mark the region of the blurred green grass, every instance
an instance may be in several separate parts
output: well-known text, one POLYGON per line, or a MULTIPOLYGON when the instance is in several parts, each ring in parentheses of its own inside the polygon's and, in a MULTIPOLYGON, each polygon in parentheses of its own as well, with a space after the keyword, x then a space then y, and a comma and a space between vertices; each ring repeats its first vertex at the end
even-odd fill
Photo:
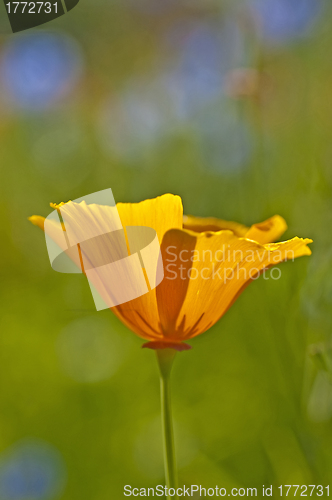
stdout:
MULTIPOLYGON (((87 283, 80 277, 55 274, 49 265, 43 234, 27 222, 27 217, 33 214, 48 215, 50 201, 61 202, 111 186, 116 200, 135 202, 167 192, 182 195, 186 214, 218 216, 251 224, 279 212, 290 224, 285 239, 296 235, 313 238, 313 256, 282 265, 282 279, 254 282, 216 326, 192 342, 192 352, 178 354, 173 374, 174 404, 181 483, 226 487, 258 487, 271 484, 329 484, 332 467, 332 411, 316 422, 307 411, 318 369, 307 352, 311 343, 330 343, 332 288, 331 241, 332 198, 331 99, 332 70, 330 52, 332 37, 332 17, 327 15, 319 31, 310 39, 263 56, 263 67, 273 81, 272 89, 260 108, 253 102, 244 103, 242 112, 246 114, 258 136, 263 133, 263 149, 256 152, 248 169, 231 176, 214 174, 204 168, 204 159, 197 154, 194 138, 185 131, 160 147, 149 161, 134 169, 122 161, 106 157, 95 138, 96 107, 102 94, 120 86, 131 70, 147 67, 154 54, 157 27, 149 27, 121 8, 85 5, 74 14, 54 22, 52 29, 63 30, 75 36, 83 46, 87 60, 87 72, 74 101, 44 115, 4 117, 0 126, 2 241, 1 250, 2 274, 0 328, 1 349, 0 451, 27 436, 44 439, 62 452, 68 471, 68 484, 61 498, 73 500, 121 498, 124 484, 146 487, 163 483, 157 367, 153 352, 140 350, 141 342, 107 311, 95 313, 87 283), (94 383, 77 382, 65 374, 57 349, 58 336, 65 327, 87 315, 109 324, 109 336, 123 337, 124 360, 111 378, 94 383), (84 133, 83 153, 48 173, 37 169, 32 152, 33 138, 49 123, 65 124, 69 119, 80 125, 84 133)), ((325 406, 327 393, 317 395, 315 404, 325 406)))

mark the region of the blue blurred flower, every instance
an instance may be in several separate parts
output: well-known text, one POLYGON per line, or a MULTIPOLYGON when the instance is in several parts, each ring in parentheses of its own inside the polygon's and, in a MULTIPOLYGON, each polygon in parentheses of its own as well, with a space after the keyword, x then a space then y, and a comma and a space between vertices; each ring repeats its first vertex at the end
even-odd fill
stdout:
POLYGON ((324 0, 249 0, 249 6, 254 16, 257 20, 263 38, 274 43, 278 43, 294 39, 308 34, 313 27, 319 15, 323 12, 324 0))
POLYGON ((10 38, 4 49, 4 56, 0 69, 0 73, 6 90, 14 104, 18 107, 33 111, 39 111, 49 107, 67 94, 76 84, 82 69, 82 57, 81 52, 76 43, 66 35, 41 32, 36 32, 31 34, 10 38))
POLYGON ((175 23, 164 37, 166 46, 170 53, 170 59, 163 60, 157 67, 154 75, 133 79, 129 82, 124 90, 103 107, 100 124, 101 139, 106 149, 132 163, 140 163, 147 160, 154 148, 170 137, 187 129, 191 130, 193 126, 200 130, 200 124, 205 109, 219 100, 225 91, 229 80, 228 76, 231 69, 245 61, 246 53, 243 38, 235 19, 229 15, 217 20, 196 21, 175 23))
POLYGON ((169 115, 166 103, 163 97, 161 88, 156 80, 146 78, 131 80, 122 93, 103 104, 99 125, 100 136, 102 143, 107 151, 132 163, 139 163, 150 155, 155 145, 162 139, 169 129, 169 115))
POLYGON ((167 37, 171 45, 179 54, 176 64, 165 74, 164 80, 172 101, 176 107, 179 119, 189 118, 201 108, 220 96, 223 92, 226 79, 228 72, 244 59, 244 45, 241 33, 233 18, 226 17, 221 21, 208 21, 176 26, 170 31, 167 37))
POLYGON ((45 500, 51 498, 55 495, 61 493, 64 485, 64 466, 60 455, 56 449, 46 443, 37 441, 27 441, 17 445, 1 458, 0 463, 0 496, 1 500, 45 500))

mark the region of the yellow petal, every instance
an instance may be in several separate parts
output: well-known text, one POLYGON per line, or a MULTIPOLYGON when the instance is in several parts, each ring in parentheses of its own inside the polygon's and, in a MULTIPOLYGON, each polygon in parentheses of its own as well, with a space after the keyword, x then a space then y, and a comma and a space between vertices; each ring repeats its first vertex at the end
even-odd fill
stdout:
POLYGON ((161 324, 166 336, 169 340, 178 341, 189 339, 205 331, 218 321, 248 284, 264 269, 270 267, 288 259, 311 254, 310 250, 306 245, 312 241, 296 238, 286 242, 267 245, 261 245, 245 238, 239 238, 230 231, 210 232, 197 234, 191 231, 179 230, 172 230, 166 233, 162 246, 164 264, 166 272, 164 280, 157 290, 157 298, 161 324))
POLYGON ((264 244, 276 241, 287 230, 287 225, 284 219, 280 215, 276 215, 263 222, 252 225, 250 228, 246 226, 233 221, 227 221, 215 218, 201 218, 190 216, 184 216, 183 223, 183 228, 200 233, 210 231, 216 232, 222 230, 231 230, 236 236, 249 238, 259 243, 264 244))
POLYGON ((67 201, 69 202, 60 202, 59 204, 55 203, 50 203, 50 207, 54 209, 55 210, 59 210, 66 205, 66 204, 71 202, 71 200, 67 201))
POLYGON ((170 194, 166 194, 156 198, 143 201, 139 203, 118 203, 117 207, 123 226, 145 226, 152 227, 157 233, 160 244, 163 237, 167 230, 171 228, 182 228, 183 210, 181 197, 170 194))
POLYGON ((45 218, 41 216, 32 216, 28 218, 28 219, 31 223, 35 225, 41 229, 44 230, 44 224, 45 218))
MULTIPOLYGON (((160 243, 165 233, 172 228, 182 228, 183 209, 181 198, 170 194, 167 194, 162 196, 135 204, 125 203, 118 203, 117 206, 123 226, 146 226, 151 227, 156 230, 158 237, 160 243)), ((153 339, 157 340, 163 337, 159 317, 156 296, 156 288, 148 293, 136 299, 111 309, 127 326, 140 336, 147 339, 153 339)))
MULTIPOLYGON (((119 203, 117 206, 121 221, 123 226, 146 226, 151 227, 156 230, 159 240, 161 242, 165 232, 171 228, 182 228, 183 209, 181 198, 170 194, 167 194, 162 196, 135 204, 127 203, 119 203)), ((136 299, 116 307, 111 310, 132 330, 144 339, 151 340, 157 340, 163 337, 160 327, 156 297, 156 289, 136 299)), ((67 215, 66 222, 74 234, 80 234, 80 228, 86 228, 85 222, 90 224, 92 215, 96 212, 98 220, 98 224, 103 224, 103 218, 107 216, 107 209, 112 207, 94 207, 90 204, 86 219, 84 219, 84 208, 82 205, 76 217, 72 220, 76 208, 72 202, 66 204, 54 205, 54 208, 61 208, 65 210, 64 215, 67 215), (102 210, 102 217, 99 216, 102 210)), ((44 218, 37 216, 33 216, 30 221, 43 229, 44 227, 44 218)), ((102 297, 107 295, 110 284, 105 283, 99 291, 102 297)), ((56 239, 56 231, 54 231, 53 238, 56 239)), ((75 262, 79 267, 81 262, 75 262)), ((52 233, 48 236, 52 237, 52 233)))
POLYGON ((276 215, 263 222, 252 225, 245 235, 246 238, 251 239, 258 242, 262 244, 266 244, 272 242, 277 241, 280 237, 287 229, 287 225, 285 220, 279 215, 276 215))
POLYGON ((249 229, 248 227, 239 223, 232 221, 227 221, 220 219, 211 217, 203 218, 196 217, 192 216, 183 216, 183 228, 189 230, 199 233, 206 232, 210 231, 215 232, 222 230, 231 230, 235 235, 244 237, 249 229))

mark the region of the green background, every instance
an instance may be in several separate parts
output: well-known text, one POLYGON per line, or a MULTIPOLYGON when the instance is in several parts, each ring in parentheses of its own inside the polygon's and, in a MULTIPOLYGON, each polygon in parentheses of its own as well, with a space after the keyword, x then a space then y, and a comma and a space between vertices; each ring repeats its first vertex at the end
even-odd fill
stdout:
MULTIPOLYGON (((286 218, 289 228, 284 239, 296 236, 313 238, 313 255, 282 265, 281 280, 258 280, 251 285, 218 324, 191 342, 193 350, 177 355, 173 373, 173 397, 180 484, 200 484, 206 487, 258 487, 285 484, 329 484, 332 474, 332 383, 329 368, 329 350, 331 331, 332 275, 331 245, 332 197, 332 67, 331 63, 332 19, 328 11, 310 38, 269 50, 260 49, 258 64, 270 82, 259 98, 226 101, 249 122, 255 139, 253 152, 244 169, 230 173, 210 171, 207 158, 198 153, 195 135, 183 127, 150 151, 135 166, 105 152, 97 139, 96 122, 104 98, 122 88, 129 76, 148 70, 160 55, 159 32, 170 21, 166 15, 154 18, 114 3, 81 1, 77 8, 44 28, 70 34, 81 44, 86 68, 74 93, 44 113, 2 113, 0 124, 1 290, 0 311, 0 453, 27 438, 49 443, 60 452, 67 472, 65 488, 55 497, 64 500, 106 500, 123 498, 123 485, 149 487, 164 483, 162 455, 158 372, 154 352, 141 349, 142 341, 125 328, 108 310, 96 313, 87 283, 82 276, 56 274, 50 267, 43 234, 26 220, 32 214, 49 215, 49 202, 60 202, 111 187, 116 201, 135 202, 169 192, 182 196, 185 213, 234 220, 250 225, 277 213, 286 218), (49 151, 42 169, 34 158, 34 143, 46 131, 49 135, 49 151), (79 129, 79 145, 61 154, 66 142, 53 131, 79 129), (86 341, 79 341, 81 331, 86 341)), ((177 16, 189 15, 184 8, 177 16)), ((195 17, 207 15, 197 10, 195 17)))

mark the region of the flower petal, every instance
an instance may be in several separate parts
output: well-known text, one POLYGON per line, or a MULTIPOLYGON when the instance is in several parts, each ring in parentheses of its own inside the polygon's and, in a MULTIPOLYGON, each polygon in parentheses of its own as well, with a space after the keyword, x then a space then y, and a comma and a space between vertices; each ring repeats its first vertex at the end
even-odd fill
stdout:
POLYGON ((252 225, 250 228, 244 225, 231 221, 227 221, 215 218, 201 218, 190 216, 184 216, 183 221, 183 228, 200 233, 209 231, 216 232, 222 230, 231 230, 236 236, 243 237, 256 241, 259 243, 264 244, 276 241, 287 229, 287 225, 284 219, 280 215, 276 215, 263 222, 252 225))
POLYGON ((164 235, 170 228, 182 228, 183 212, 182 199, 178 196, 170 194, 166 194, 156 198, 143 201, 139 203, 117 203, 117 207, 123 226, 145 226, 152 227, 157 233, 160 244, 164 235))
MULTIPOLYGON (((181 198, 170 194, 166 194, 154 199, 144 201, 136 204, 126 203, 118 203, 117 206, 123 226, 146 226, 151 227, 156 230, 160 243, 164 235, 170 228, 182 228, 183 209, 181 198)), ((156 288, 146 294, 122 305, 112 308, 112 311, 132 330, 138 335, 149 340, 157 340, 163 337, 162 331, 160 325, 156 295, 156 288)))
POLYGON ((279 215, 276 215, 263 222, 252 225, 245 235, 246 238, 256 241, 262 244, 266 244, 272 242, 277 241, 280 237, 287 229, 287 225, 285 220, 279 215))
POLYGON ((217 322, 243 290, 248 283, 257 277, 262 270, 288 259, 292 259, 304 255, 310 255, 311 251, 306 245, 312 241, 295 238, 287 242, 265 245, 261 245, 245 238, 239 238, 232 231, 209 232, 197 234, 191 231, 179 230, 171 230, 165 234, 162 249, 165 271, 165 279, 157 289, 157 297, 160 319, 165 335, 169 341, 173 340, 182 341, 193 337, 205 331, 217 322))
MULTIPOLYGON (((156 230, 159 240, 161 242, 165 232, 172 228, 182 228, 183 209, 181 198, 170 194, 167 194, 162 196, 135 204, 127 203, 118 203, 117 206, 121 221, 123 226, 146 226, 151 227, 156 230)), ((148 293, 131 301, 113 308, 112 310, 120 320, 124 323, 139 336, 147 340, 157 340, 163 337, 160 325, 156 297, 156 290, 154 289, 148 293)), ((37 216, 33 216, 30 221, 44 230, 44 218, 37 216)), ((108 293, 106 287, 102 290, 98 290, 102 297, 108 293)), ((79 213, 80 221, 84 214, 84 210, 79 213)), ((103 211, 103 216, 99 223, 102 223, 105 215, 103 211)), ((66 211, 66 204, 61 204, 61 209, 64 205, 66 211)), ((70 224, 70 213, 67 218, 70 224)), ((88 210, 93 210, 92 204, 88 210)), ((99 210, 96 216, 101 214, 99 210)), ((103 209, 108 207, 98 207, 103 209)))
POLYGON ((35 225, 41 229, 44 230, 44 226, 45 218, 41 216, 32 216, 27 219, 34 225, 35 225))
POLYGON ((244 237, 249 229, 248 227, 239 223, 232 221, 226 221, 221 219, 210 217, 203 218, 185 215, 183 218, 183 228, 189 230, 199 233, 206 232, 217 232, 223 230, 231 230, 236 235, 240 237, 244 237))

